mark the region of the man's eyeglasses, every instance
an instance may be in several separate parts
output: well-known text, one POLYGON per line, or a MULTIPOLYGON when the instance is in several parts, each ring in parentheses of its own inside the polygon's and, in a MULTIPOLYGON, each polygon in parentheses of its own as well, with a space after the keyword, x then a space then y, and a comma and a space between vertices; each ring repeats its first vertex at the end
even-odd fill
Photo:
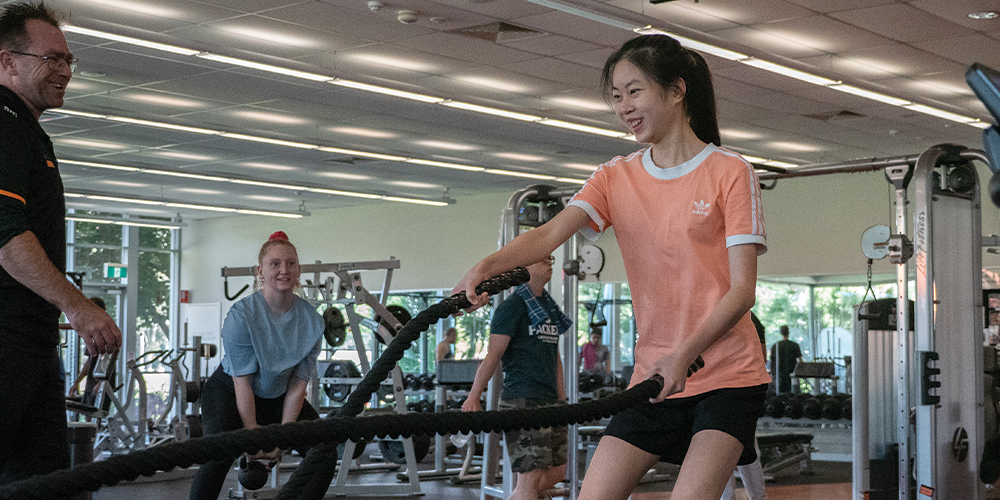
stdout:
POLYGON ((61 70, 63 63, 70 68, 71 72, 75 72, 79 61, 80 60, 70 55, 64 56, 44 56, 23 52, 10 50, 9 52, 19 55, 35 57, 46 62, 52 70, 57 71, 61 70))

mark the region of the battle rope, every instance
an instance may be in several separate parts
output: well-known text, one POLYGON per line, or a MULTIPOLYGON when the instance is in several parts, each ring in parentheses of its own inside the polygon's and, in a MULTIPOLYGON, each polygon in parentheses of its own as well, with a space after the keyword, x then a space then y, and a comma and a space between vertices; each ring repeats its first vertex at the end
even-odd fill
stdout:
MULTIPOLYGON (((363 410, 365 403, 403 356, 414 340, 433 323, 471 305, 464 293, 458 293, 421 312, 399 331, 337 414, 324 420, 268 426, 252 430, 240 430, 138 451, 72 469, 35 477, 0 487, 0 499, 46 499, 63 498, 145 475, 215 460, 231 460, 245 452, 253 453, 261 449, 313 447, 280 493, 278 498, 322 499, 335 474, 337 456, 336 445, 347 440, 371 440, 377 437, 408 437, 415 434, 474 432, 495 432, 580 423, 608 416, 638 405, 659 394, 663 380, 650 379, 618 395, 581 404, 522 410, 491 412, 387 415, 360 419, 353 418, 363 410)), ((523 267, 482 282, 475 292, 493 294, 528 280, 528 273, 523 267)))
POLYGON ((243 453, 278 447, 284 449, 380 438, 396 438, 435 433, 501 432, 519 429, 577 424, 607 417, 625 409, 641 405, 659 393, 662 387, 662 379, 654 377, 618 394, 574 405, 562 405, 532 409, 471 412, 392 414, 360 418, 331 418, 267 426, 251 430, 243 429, 165 445, 111 457, 105 460, 39 476, 0 487, 0 500, 44 500, 68 498, 86 491, 96 491, 103 485, 113 485, 124 480, 135 480, 139 475, 151 476, 157 472, 204 463, 213 460, 231 460, 243 453))
MULTIPOLYGON (((343 405, 335 416, 339 418, 357 416, 363 409, 365 404, 413 343, 430 325, 471 305, 464 291, 459 292, 420 312, 399 331, 343 405)), ((321 500, 327 492, 335 474, 337 455, 337 443, 324 443, 311 449, 278 494, 275 500, 321 500)), ((511 287, 527 282, 531 276, 523 266, 481 282, 475 289, 476 294, 488 293, 492 295, 511 287)))

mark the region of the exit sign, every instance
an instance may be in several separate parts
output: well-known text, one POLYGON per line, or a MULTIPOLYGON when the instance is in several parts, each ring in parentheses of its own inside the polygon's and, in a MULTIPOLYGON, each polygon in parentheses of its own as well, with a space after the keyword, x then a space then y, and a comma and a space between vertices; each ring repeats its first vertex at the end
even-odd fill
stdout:
POLYGON ((127 278, 127 267, 125 264, 117 263, 104 263, 104 278, 127 278))

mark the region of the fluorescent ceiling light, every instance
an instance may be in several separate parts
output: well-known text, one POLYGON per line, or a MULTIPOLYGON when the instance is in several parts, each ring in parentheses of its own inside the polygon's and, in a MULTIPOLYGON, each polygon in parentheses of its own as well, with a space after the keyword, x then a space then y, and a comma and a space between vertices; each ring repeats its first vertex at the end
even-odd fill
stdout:
MULTIPOLYGON (((202 180, 248 185, 287 190, 369 199, 384 199, 390 201, 401 201, 409 203, 419 203, 433 205, 440 203, 447 206, 448 202, 442 202, 394 196, 311 187, 282 184, 248 179, 230 178, 171 171, 123 166, 71 160, 61 160, 61 163, 114 170, 120 170, 159 175, 163 175, 192 178, 202 180)), ((173 207, 226 212, 235 212, 239 209, 168 202, 145 201, 144 204, 169 206, 173 207)), ((132 201, 132 199, 120 198, 98 197, 102 195, 88 195, 67 193, 65 197, 86 197, 94 199, 104 199, 110 201, 132 201)), ((368 179, 368 177, 360 176, 354 178, 368 179)), ((141 200, 135 203, 143 203, 141 200)))
POLYGON ((313 40, 292 36, 282 33, 258 29, 259 28, 235 26, 222 26, 221 30, 234 34, 267 42, 306 48, 317 48, 320 44, 313 40))
POLYGON ((127 221, 113 221, 112 223, 117 225, 130 226, 142 227, 164 229, 177 229, 179 226, 172 225, 160 224, 143 222, 127 221))
POLYGON ((325 147, 316 148, 320 151, 342 154, 353 156, 359 156, 392 161, 407 161, 406 157, 376 153, 344 149, 341 148, 325 147))
POLYGON ((434 206, 447 206, 448 202, 414 199, 388 196, 381 198, 388 201, 393 201, 434 206))
POLYGON ((433 140, 424 140, 420 141, 416 141, 415 144, 427 147, 459 151, 473 151, 479 149, 479 147, 474 145, 454 143, 450 142, 433 140))
POLYGON ((205 106, 205 103, 198 101, 156 94, 146 94, 136 93, 134 94, 129 94, 125 97, 130 100, 144 102, 166 106, 190 108, 200 108, 205 106))
POLYGON ((520 153, 501 152, 497 153, 494 153, 493 156, 510 160, 530 162, 541 162, 546 161, 549 159, 543 156, 520 153))
POLYGON ((524 121, 534 122, 543 119, 540 117, 521 113, 513 112, 456 101, 446 100, 439 103, 445 106, 498 116, 524 121))
POLYGON ((826 87, 865 98, 897 106, 903 106, 911 103, 909 101, 889 96, 851 86, 843 84, 833 84, 826 87))
POLYGON ((108 117, 105 115, 76 111, 59 108, 57 109, 52 109, 44 111, 47 113, 52 113, 89 118, 104 119, 108 117))
POLYGON ((483 167, 480 167, 443 162, 410 158, 405 160, 406 162, 410 163, 454 169, 460 170, 481 172, 487 170, 483 167))
POLYGON ((485 77, 469 76, 457 76, 456 79, 463 82, 483 87, 514 93, 526 94, 531 92, 530 88, 512 82, 485 77))
POLYGON ((610 109, 608 104, 602 101, 567 97, 554 97, 547 100, 560 104, 576 108, 597 111, 609 111, 610 109))
POLYGON ((511 171, 499 169, 487 169, 486 173, 508 176, 528 178, 542 180, 554 180, 557 178, 555 176, 535 174, 511 171))
POLYGON ((326 129, 332 132, 344 134, 375 138, 393 138, 397 137, 397 134, 391 132, 357 127, 333 127, 326 129))
POLYGON ((747 55, 725 49, 678 35, 654 28, 651 26, 633 29, 633 31, 639 34, 646 35, 654 35, 652 34, 667 35, 676 39, 684 47, 704 53, 731 60, 740 60, 748 58, 747 55))
POLYGON ((189 56, 199 54, 199 51, 175 46, 153 42, 145 40, 103 32, 70 25, 64 25, 60 27, 63 31, 80 34, 144 47, 189 56))
POLYGON ((309 123, 304 119, 286 114, 268 112, 251 110, 241 110, 231 113, 234 115, 243 118, 281 124, 298 125, 309 123))
POLYGON ((231 180, 225 177, 211 176, 182 172, 169 171, 150 169, 141 169, 142 172, 152 174, 196 179, 201 180, 224 182, 231 180))
POLYGON ((160 122, 132 118, 117 116, 106 116, 105 118, 109 120, 139 125, 143 125, 158 128, 168 129, 207 135, 221 135, 222 132, 214 130, 192 127, 178 125, 160 122))
POLYGON ((961 123, 966 123, 970 124, 977 121, 976 119, 941 110, 927 106, 918 104, 910 104, 901 107, 918 112, 961 123))
POLYGON ((341 196, 353 197, 369 199, 380 199, 384 196, 379 195, 364 193, 345 191, 321 188, 309 188, 308 190, 311 192, 341 196))
POLYGON ((109 224, 113 222, 107 219, 96 219, 92 218, 80 217, 72 215, 66 215, 65 218, 67 220, 71 220, 77 222, 82 222, 102 224, 109 224))
POLYGON ((749 58, 738 61, 744 64, 762 69, 771 72, 810 83, 822 86, 827 86, 840 83, 837 81, 821 77, 783 66, 763 60, 754 58, 749 58))
POLYGON ((66 214, 65 219, 77 222, 81 222, 101 224, 113 224, 125 226, 147 227, 151 228, 168 229, 179 229, 187 224, 164 221, 152 221, 140 219, 128 219, 115 217, 103 218, 96 218, 88 216, 81 216, 74 214, 66 214))
POLYGON ((302 79, 321 82, 331 81, 333 77, 300 71, 241 59, 204 52, 205 53, 196 53, 197 57, 219 62, 240 66, 302 79))
POLYGON ((422 102, 433 103, 440 103, 445 100, 441 98, 404 91, 342 79, 339 78, 329 81, 329 83, 336 85, 362 90, 399 97, 422 102))
POLYGON ((625 137, 627 134, 622 132, 604 129, 558 120, 550 119, 543 119, 536 123, 584 132, 610 137, 621 138, 625 137))
POLYGON ((163 205, 164 202, 141 199, 124 198, 118 197, 99 195, 84 195, 85 198, 89 199, 127 203, 133 203, 145 205, 163 205))
POLYGON ((988 122, 984 122, 980 120, 975 121, 967 124, 975 127, 985 129, 989 128, 992 124, 988 122))
POLYGON ((297 191, 304 191, 308 189, 303 186, 299 186, 274 183, 241 179, 230 179, 230 183, 276 188, 297 191))
POLYGON ((209 206, 192 204, 171 202, 166 202, 163 206, 178 208, 186 208, 190 209, 211 211, 222 212, 234 212, 237 210, 232 208, 209 206))
POLYGON ((555 181, 570 183, 583 185, 588 181, 585 179, 563 178, 556 178, 555 181))
POLYGON ((273 212, 255 210, 243 209, 237 209, 236 213, 252 215, 258 215, 275 217, 288 218, 293 218, 295 219, 304 217, 300 214, 296 214, 273 212))
POLYGON ((318 145, 294 142, 255 136, 225 132, 218 135, 223 137, 270 144, 297 148, 302 149, 316 149, 320 147, 318 145))
POLYGON ((81 193, 76 197, 81 197, 87 199, 116 202, 129 204, 152 205, 179 208, 186 208, 196 210, 250 214, 289 218, 302 218, 304 214, 261 211, 250 209, 246 209, 214 206, 151 200, 132 198, 128 198, 81 193))
POLYGON ((142 170, 142 169, 135 167, 122 166, 82 161, 70 160, 58 160, 59 164, 64 164, 75 165, 98 168, 116 170, 137 172, 142 170))

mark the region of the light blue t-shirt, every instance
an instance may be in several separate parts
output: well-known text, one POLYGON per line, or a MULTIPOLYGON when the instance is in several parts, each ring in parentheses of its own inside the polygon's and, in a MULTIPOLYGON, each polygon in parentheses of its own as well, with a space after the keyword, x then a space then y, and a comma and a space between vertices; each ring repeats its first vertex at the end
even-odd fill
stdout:
POLYGON ((256 396, 269 399, 280 397, 287 391, 289 378, 293 376, 308 381, 312 376, 321 347, 324 325, 321 315, 304 299, 297 297, 289 310, 279 317, 274 316, 260 290, 234 304, 225 319, 221 333, 225 351, 222 362, 223 370, 232 377, 254 374, 251 385, 256 396))

